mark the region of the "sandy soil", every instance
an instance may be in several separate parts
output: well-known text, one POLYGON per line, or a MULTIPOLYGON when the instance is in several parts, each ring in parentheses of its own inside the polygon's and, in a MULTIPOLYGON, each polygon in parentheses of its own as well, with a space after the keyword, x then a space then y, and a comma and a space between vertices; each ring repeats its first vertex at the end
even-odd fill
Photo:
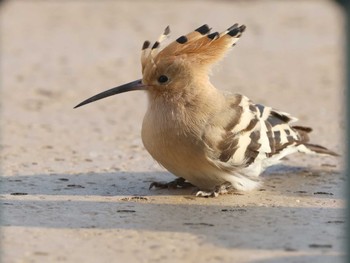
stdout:
POLYGON ((2 172, 1 176, 2 228, 1 232, 2 262, 273 262, 342 262, 344 235, 344 177, 340 158, 295 156, 264 174, 264 186, 259 191, 222 196, 215 199, 195 198, 189 190, 147 190, 150 182, 156 180, 167 181, 173 178, 153 161, 143 147, 140 137, 142 118, 147 106, 146 94, 139 92, 124 94, 73 111, 73 106, 84 99, 108 88, 140 78, 139 54, 142 43, 145 39, 155 40, 166 25, 170 25, 175 38, 205 23, 218 30, 223 30, 237 21, 248 25, 244 37, 226 59, 214 70, 212 80, 218 88, 245 94, 253 100, 291 113, 300 119, 299 123, 314 128, 313 141, 342 153, 343 113, 343 45, 343 12, 331 1, 180 1, 155 1, 15 1, 9 1, 1 7, 1 92, 2 172))

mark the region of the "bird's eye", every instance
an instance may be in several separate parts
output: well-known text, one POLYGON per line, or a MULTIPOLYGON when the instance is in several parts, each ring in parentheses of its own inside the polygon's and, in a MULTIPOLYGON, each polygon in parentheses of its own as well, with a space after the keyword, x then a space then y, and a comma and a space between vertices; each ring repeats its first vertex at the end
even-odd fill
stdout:
POLYGON ((168 78, 167 76, 163 75, 162 75, 158 78, 158 82, 162 84, 166 83, 169 79, 168 78))

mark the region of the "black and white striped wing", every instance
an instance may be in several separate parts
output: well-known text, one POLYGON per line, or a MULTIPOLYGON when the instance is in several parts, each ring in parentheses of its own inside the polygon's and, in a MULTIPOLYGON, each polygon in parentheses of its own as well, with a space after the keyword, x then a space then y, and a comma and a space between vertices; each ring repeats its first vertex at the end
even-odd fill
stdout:
POLYGON ((298 120, 287 113, 278 111, 271 108, 259 104, 255 104, 246 97, 240 95, 236 95, 237 99, 235 104, 232 104, 232 111, 235 111, 234 118, 224 129, 223 135, 216 147, 216 156, 217 160, 216 164, 227 169, 241 167, 246 167, 253 163, 256 159, 263 160, 271 157, 280 153, 285 149, 300 144, 308 139, 306 134, 312 129, 301 127, 293 128, 288 124, 298 120))

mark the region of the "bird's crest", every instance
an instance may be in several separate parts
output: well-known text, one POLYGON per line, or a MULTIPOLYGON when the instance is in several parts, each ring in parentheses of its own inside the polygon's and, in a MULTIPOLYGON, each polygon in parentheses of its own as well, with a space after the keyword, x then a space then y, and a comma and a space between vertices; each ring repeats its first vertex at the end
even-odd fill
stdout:
POLYGON ((208 68, 214 63, 221 59, 225 54, 238 40, 240 38, 246 27, 243 25, 234 24, 222 33, 215 32, 210 34, 211 28, 206 24, 189 33, 181 36, 161 50, 160 49, 160 43, 169 36, 170 30, 168 25, 163 33, 153 45, 149 41, 145 41, 142 48, 141 62, 142 66, 142 72, 144 72, 145 67, 150 63, 153 67, 157 67, 158 62, 165 59, 169 60, 181 59, 191 64, 192 66, 208 68))

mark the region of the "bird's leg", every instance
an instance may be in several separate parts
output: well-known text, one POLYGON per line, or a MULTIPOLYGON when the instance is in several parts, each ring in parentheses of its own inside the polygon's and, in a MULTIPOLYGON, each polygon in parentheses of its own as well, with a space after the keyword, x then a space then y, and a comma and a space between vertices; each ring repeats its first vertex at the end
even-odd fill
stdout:
POLYGON ((149 187, 149 189, 152 189, 153 187, 157 188, 166 189, 187 188, 193 187, 193 185, 185 180, 184 178, 180 177, 172 181, 167 183, 157 182, 152 182, 149 187))
POLYGON ((214 189, 210 191, 205 191, 201 190, 197 191, 195 195, 198 197, 217 197, 221 194, 226 194, 233 190, 232 185, 231 183, 227 182, 215 187, 214 188, 214 189))

